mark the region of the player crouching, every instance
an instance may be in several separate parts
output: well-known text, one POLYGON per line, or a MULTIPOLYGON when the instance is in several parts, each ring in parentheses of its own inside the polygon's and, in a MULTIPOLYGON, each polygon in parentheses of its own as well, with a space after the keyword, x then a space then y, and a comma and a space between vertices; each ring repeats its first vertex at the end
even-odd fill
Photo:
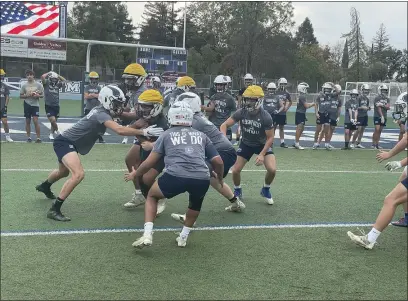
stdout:
POLYGON ((232 169, 232 173, 234 185, 234 195, 242 200, 241 175, 242 169, 254 154, 258 154, 255 163, 257 166, 264 165, 267 171, 265 178, 265 183, 261 190, 261 196, 263 196, 268 204, 272 205, 274 202, 270 190, 270 186, 276 174, 276 163, 272 148, 274 137, 273 120, 269 113, 262 108, 264 93, 261 87, 253 85, 246 89, 242 96, 242 108, 238 110, 222 124, 220 129, 226 136, 227 128, 232 127, 235 123, 239 122, 242 133, 242 138, 237 153, 237 160, 232 169))
POLYGON ((141 164, 137 170, 125 175, 125 181, 133 180, 134 177, 140 177, 147 173, 152 168, 164 157, 166 171, 153 185, 149 191, 145 207, 145 215, 144 234, 131 245, 137 248, 141 248, 152 245, 153 223, 156 216, 158 201, 165 198, 170 199, 185 192, 189 192, 189 205, 186 213, 186 217, 182 231, 176 240, 179 247, 185 247, 189 233, 199 215, 204 198, 208 190, 210 183, 210 173, 206 164, 206 157, 210 160, 218 180, 221 185, 223 184, 223 162, 212 143, 205 134, 191 128, 193 120, 193 113, 187 103, 179 102, 172 105, 168 112, 168 119, 171 127, 160 136, 148 158, 141 164))
POLYGON ((122 113, 125 102, 125 97, 122 91, 116 86, 108 85, 100 91, 98 99, 101 104, 93 109, 73 126, 56 137, 53 143, 54 150, 57 156, 59 163, 58 169, 52 171, 46 180, 41 184, 36 187, 37 191, 42 192, 50 199, 55 199, 47 215, 48 218, 60 221, 70 221, 70 219, 61 213, 61 207, 63 203, 76 187, 84 178, 84 170, 78 154, 84 155, 88 154, 100 136, 104 134, 107 127, 122 136, 133 136, 137 135, 150 136, 159 136, 164 130, 156 128, 147 128, 143 130, 134 129, 121 126, 111 118, 122 113), (56 199, 50 188, 52 184, 69 175, 71 172, 71 178, 66 181, 56 199))

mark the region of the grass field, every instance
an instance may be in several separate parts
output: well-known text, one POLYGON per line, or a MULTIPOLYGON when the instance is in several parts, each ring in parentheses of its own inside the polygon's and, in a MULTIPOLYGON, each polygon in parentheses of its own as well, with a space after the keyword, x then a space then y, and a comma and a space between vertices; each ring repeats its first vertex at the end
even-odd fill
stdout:
MULTIPOLYGON (((82 157, 86 173, 85 178, 63 206, 63 212, 73 220, 67 223, 58 223, 45 217, 51 202, 35 191, 34 187, 46 178, 48 171, 57 165, 51 144, 5 144, 1 145, 1 228, 1 299, 72 300, 176 300, 238 300, 264 299, 287 300, 407 300, 407 232, 405 228, 388 227, 379 238, 379 244, 374 250, 368 251, 354 245, 345 234, 349 230, 356 230, 354 223, 370 225, 375 220, 385 195, 396 185, 400 172, 390 173, 375 161, 375 151, 331 152, 306 150, 301 152, 290 149, 276 149, 278 172, 272 187, 275 205, 266 205, 259 195, 264 173, 250 161, 242 175, 244 198, 247 207, 244 213, 228 213, 223 210, 229 204, 210 188, 197 224, 198 229, 191 234, 186 249, 176 248, 175 237, 181 226, 169 216, 174 212, 184 212, 187 206, 186 196, 182 195, 169 201, 165 212, 155 222, 154 244, 150 249, 136 250, 130 245, 142 234, 144 209, 127 210, 121 205, 129 200, 133 191, 131 185, 123 181, 124 156, 130 147, 125 145, 96 145, 89 155, 82 157), (56 231, 67 230, 66 236, 56 232, 24 233, 24 231, 56 231), (101 230, 91 233, 90 229, 106 229, 104 234, 101 230)), ((62 186, 62 181, 52 187, 56 194, 62 186)), ((232 184, 230 174, 225 181, 232 184)), ((403 213, 399 208, 396 218, 403 213)))

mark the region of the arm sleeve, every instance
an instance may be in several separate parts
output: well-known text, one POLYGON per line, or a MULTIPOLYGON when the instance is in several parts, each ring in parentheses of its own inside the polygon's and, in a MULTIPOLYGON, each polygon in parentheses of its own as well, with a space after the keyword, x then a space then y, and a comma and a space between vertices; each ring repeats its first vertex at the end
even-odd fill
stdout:
POLYGON ((241 120, 242 116, 242 109, 240 109, 236 111, 231 117, 233 120, 237 122, 241 120))
POLYGON ((167 135, 168 134, 164 133, 163 134, 159 136, 159 137, 154 144, 153 151, 162 155, 165 155, 164 143, 164 139, 167 135))
POLYGON ((218 156, 219 156, 219 154, 210 140, 206 135, 205 137, 205 153, 206 157, 210 160, 215 157, 218 156))

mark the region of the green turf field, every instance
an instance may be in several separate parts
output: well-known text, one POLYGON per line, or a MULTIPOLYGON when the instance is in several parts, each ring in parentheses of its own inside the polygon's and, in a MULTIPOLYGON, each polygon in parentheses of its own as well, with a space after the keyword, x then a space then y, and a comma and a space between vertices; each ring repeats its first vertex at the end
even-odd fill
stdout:
MULTIPOLYGON (((153 247, 137 251, 130 245, 142 234, 128 229, 141 229, 143 225, 143 207, 128 211, 121 206, 129 200, 133 191, 132 185, 123 181, 124 156, 129 149, 128 145, 96 145, 89 155, 82 157, 86 173, 85 178, 63 206, 63 212, 73 220, 62 224, 45 217, 51 202, 35 191, 34 187, 46 178, 49 169, 55 167, 56 161, 51 144, 9 144, 1 143, 1 228, 1 299, 74 300, 154 300, 238 300, 270 299, 281 300, 407 300, 407 229, 390 226, 382 234, 375 249, 368 251, 353 244, 346 235, 347 230, 356 230, 355 226, 336 227, 333 223, 374 223, 385 196, 397 183, 400 172, 389 173, 375 161, 375 151, 367 150, 350 152, 310 150, 276 149, 278 172, 272 187, 275 205, 266 205, 258 194, 265 173, 250 161, 242 175, 244 198, 247 207, 244 213, 228 213, 223 210, 229 204, 210 188, 197 224, 198 229, 191 234, 186 249, 179 249, 175 244, 176 233, 182 226, 170 218, 172 212, 184 212, 187 206, 187 198, 183 195, 170 200, 164 213, 154 223, 161 231, 155 232, 153 247), (56 235, 24 236, 4 237, 3 232, 15 231, 76 230, 109 229, 107 233, 56 235), (279 224, 284 228, 258 229, 238 226, 268 225, 272 227, 279 224), (301 224, 313 224, 315 228, 308 228, 301 224), (220 230, 217 226, 232 226, 220 230)), ((62 181, 52 187, 56 194, 62 186, 62 181)), ((232 185, 231 175, 225 181, 232 185)), ((399 208, 396 218, 403 213, 399 208)), ((367 232, 370 227, 361 227, 367 232)))

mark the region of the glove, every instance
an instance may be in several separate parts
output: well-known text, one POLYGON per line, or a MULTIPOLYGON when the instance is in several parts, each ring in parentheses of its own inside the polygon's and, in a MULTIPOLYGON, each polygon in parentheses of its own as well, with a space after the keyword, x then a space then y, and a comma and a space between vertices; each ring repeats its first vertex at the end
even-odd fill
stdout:
POLYGON ((147 128, 143 129, 143 135, 147 137, 157 137, 161 135, 164 131, 163 128, 157 128, 156 125, 152 125, 154 126, 150 126, 147 128))
POLYGON ((384 116, 381 116, 381 123, 384 124, 385 122, 385 120, 384 116))
POLYGON ((385 166, 385 168, 389 171, 393 171, 398 169, 402 167, 401 163, 399 162, 401 161, 392 161, 388 162, 385 166))

